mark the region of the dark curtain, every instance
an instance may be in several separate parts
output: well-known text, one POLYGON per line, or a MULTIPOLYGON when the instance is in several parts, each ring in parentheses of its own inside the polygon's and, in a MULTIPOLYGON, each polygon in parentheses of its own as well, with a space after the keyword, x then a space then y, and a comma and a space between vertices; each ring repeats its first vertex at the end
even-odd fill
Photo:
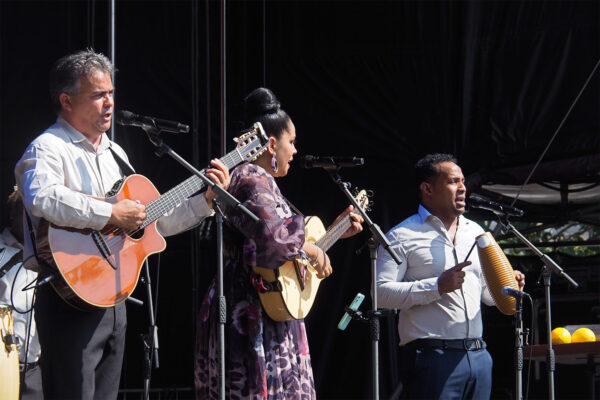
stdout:
MULTIPOLYGON (((415 190, 410 183, 411 165, 428 152, 451 152, 458 156, 465 174, 533 164, 540 155, 600 57, 599 26, 600 9, 597 2, 495 2, 229 1, 227 5, 227 54, 228 144, 241 126, 240 100, 252 89, 263 84, 273 89, 296 124, 300 154, 358 155, 366 159, 365 167, 341 170, 341 176, 356 187, 374 190, 372 218, 386 231, 416 210, 415 190)), ((178 153, 202 166, 219 152, 219 3, 198 1, 117 1, 117 108, 190 123, 194 120, 193 135, 168 136, 164 138, 178 153)), ((56 58, 89 45, 107 53, 107 1, 69 2, 32 2, 0 1, 0 193, 5 199, 13 183, 12 169, 27 143, 54 121, 47 94, 47 72, 56 58), (96 16, 94 28, 90 33, 90 15, 96 16)), ((369 327, 353 322, 343 334, 334 328, 345 307, 358 291, 370 294, 370 278, 368 248, 358 255, 353 252, 369 238, 366 233, 335 246, 330 252, 335 270, 333 276, 324 282, 307 323, 319 398, 369 398, 371 391, 369 327)), ((191 302, 202 294, 214 270, 213 237, 204 238, 198 249, 190 254, 190 243, 197 245, 199 236, 188 233, 169 239, 167 252, 162 254, 158 320, 161 345, 161 368, 152 375, 154 387, 192 385, 193 317, 191 302)), ((596 155, 600 149, 599 118, 600 78, 595 74, 553 143, 545 159, 558 162, 596 155)), ((294 164, 291 175, 280 182, 283 193, 305 213, 318 215, 329 224, 348 202, 323 170, 302 170, 294 164)), ((149 177, 162 193, 186 178, 189 174, 171 159, 156 157, 142 130, 118 127, 116 139, 126 149, 137 171, 149 177)), ((512 333, 509 320, 492 309, 486 311, 486 336, 494 345, 494 392, 497 398, 512 392, 512 333)), ((382 398, 391 395, 398 383, 394 357, 397 345, 393 316, 384 318, 380 345, 382 398)), ((141 387, 138 334, 145 331, 145 310, 131 308, 128 349, 123 387, 141 387)), ((569 175, 569 162, 560 172, 569 175)))

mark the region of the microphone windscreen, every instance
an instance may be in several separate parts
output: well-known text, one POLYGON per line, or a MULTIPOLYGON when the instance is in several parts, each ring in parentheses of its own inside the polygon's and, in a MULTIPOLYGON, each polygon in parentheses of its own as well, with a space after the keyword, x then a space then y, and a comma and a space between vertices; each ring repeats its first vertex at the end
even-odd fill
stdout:
POLYGON ((496 305, 500 312, 507 315, 513 315, 516 311, 516 300, 502 293, 502 289, 507 286, 519 291, 517 282, 514 275, 514 271, 506 256, 489 231, 476 237, 479 258, 485 280, 496 305))
POLYGON ((124 125, 131 122, 136 116, 136 114, 126 110, 119 110, 117 113, 116 118, 116 122, 121 125, 124 125))

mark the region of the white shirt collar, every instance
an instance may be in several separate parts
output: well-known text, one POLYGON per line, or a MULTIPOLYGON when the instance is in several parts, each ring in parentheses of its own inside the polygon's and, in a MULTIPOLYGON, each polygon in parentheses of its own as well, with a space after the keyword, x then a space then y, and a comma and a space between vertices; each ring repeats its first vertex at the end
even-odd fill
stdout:
MULTIPOLYGON (((91 145, 91 143, 85 135, 79 131, 66 121, 63 117, 59 115, 57 119, 56 123, 62 126, 72 142, 75 143, 80 143, 86 141, 91 145)), ((111 145, 110 141, 105 133, 103 133, 101 139, 99 146, 97 151, 100 152, 110 147, 111 145)))

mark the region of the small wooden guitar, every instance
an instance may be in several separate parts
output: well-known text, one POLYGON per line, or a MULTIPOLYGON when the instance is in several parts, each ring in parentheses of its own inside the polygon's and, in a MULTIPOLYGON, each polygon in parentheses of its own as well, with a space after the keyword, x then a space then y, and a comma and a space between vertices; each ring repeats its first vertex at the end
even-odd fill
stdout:
MULTIPOLYGON (((156 220, 180 204, 184 200, 205 187, 204 181, 194 175, 161 196, 157 190, 148 179, 140 175, 131 175, 123 181, 116 195, 99 199, 113 204, 123 199, 137 200, 146 206, 147 218, 137 231, 126 231, 113 226, 108 226, 100 231, 89 229, 79 229, 57 226, 44 220, 40 221, 36 237, 39 258, 54 270, 55 276, 51 283, 59 295, 69 304, 80 309, 90 309, 111 307, 126 300, 136 287, 143 262, 149 255, 163 251, 167 244, 156 228, 156 220)), ((255 124, 254 128, 234 140, 238 144, 235 149, 220 159, 230 169, 241 163, 253 161, 266 149, 268 138, 259 124, 255 124)))
MULTIPOLYGON (((306 258, 299 257, 292 261, 288 261, 278 268, 274 269, 258 267, 253 267, 254 274, 253 283, 257 289, 262 306, 271 319, 278 321, 284 321, 305 318, 312 306, 320 283, 322 279, 317 277, 317 271, 306 258)), ((340 220, 327 231, 318 217, 306 217, 305 222, 305 240, 315 244, 325 252, 351 227, 352 218, 348 215, 340 220)), ((368 208, 369 201, 366 191, 362 190, 355 198, 363 211, 368 208)))

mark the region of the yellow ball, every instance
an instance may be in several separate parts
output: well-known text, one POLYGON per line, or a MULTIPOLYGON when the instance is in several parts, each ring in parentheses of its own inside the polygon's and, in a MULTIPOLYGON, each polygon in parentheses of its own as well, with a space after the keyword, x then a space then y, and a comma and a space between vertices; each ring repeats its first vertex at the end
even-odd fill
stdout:
POLYGON ((573 333, 571 341, 572 343, 585 342, 594 342, 596 339, 594 332, 588 328, 579 328, 573 333))
POLYGON ((562 327, 559 327, 552 330, 552 344, 554 344, 571 343, 572 339, 570 332, 566 329, 562 327))

